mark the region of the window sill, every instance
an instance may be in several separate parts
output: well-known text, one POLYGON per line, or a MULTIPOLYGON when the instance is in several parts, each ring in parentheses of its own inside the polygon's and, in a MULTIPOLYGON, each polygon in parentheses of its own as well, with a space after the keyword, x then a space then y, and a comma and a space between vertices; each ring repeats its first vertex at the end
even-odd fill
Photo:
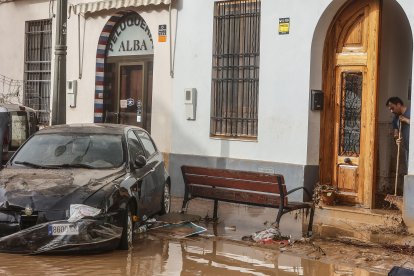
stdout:
POLYGON ((210 139, 219 140, 237 141, 246 142, 258 142, 258 141, 257 137, 236 137, 226 136, 214 135, 210 135, 210 139))

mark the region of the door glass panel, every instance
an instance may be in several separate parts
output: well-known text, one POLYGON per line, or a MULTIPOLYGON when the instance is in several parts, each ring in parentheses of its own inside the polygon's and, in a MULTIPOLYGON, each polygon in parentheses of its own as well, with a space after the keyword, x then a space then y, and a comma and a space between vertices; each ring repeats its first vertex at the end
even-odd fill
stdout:
POLYGON ((125 65, 120 67, 120 120, 119 120, 121 124, 137 125, 138 126, 143 127, 143 111, 142 113, 143 105, 143 65, 125 65))
POLYGON ((339 156, 349 156, 358 157, 360 153, 361 116, 362 96, 362 72, 343 72, 341 76, 342 84, 341 90, 340 113, 339 144, 339 156))

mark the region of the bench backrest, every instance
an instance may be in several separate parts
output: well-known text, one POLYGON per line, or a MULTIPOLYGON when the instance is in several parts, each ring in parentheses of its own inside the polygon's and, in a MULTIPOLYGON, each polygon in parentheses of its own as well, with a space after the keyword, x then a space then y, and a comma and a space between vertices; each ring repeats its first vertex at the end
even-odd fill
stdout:
MULTIPOLYGON (((258 172, 251 172, 225 169, 209 168, 189 166, 182 166, 181 168, 187 191, 201 197, 212 197, 235 202, 250 202, 259 205, 276 205, 280 203, 280 195, 286 195, 287 191, 283 176, 279 174, 273 174, 258 172), (231 192, 221 190, 213 191, 210 187, 234 189, 239 192, 231 192), (208 191, 201 186, 209 186, 208 191)), ((287 197, 284 197, 284 204, 287 204, 287 197)))

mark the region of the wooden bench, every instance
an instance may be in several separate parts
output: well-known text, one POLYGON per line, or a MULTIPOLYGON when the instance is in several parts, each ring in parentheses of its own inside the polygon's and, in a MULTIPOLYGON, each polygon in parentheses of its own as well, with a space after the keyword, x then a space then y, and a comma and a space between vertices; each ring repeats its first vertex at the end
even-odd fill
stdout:
POLYGON ((208 168, 189 166, 181 166, 183 178, 185 183, 185 193, 181 212, 185 212, 189 200, 196 198, 204 198, 214 200, 214 209, 213 218, 217 220, 217 215, 218 201, 222 201, 274 208, 279 208, 275 223, 278 228, 281 217, 286 213, 300 209, 311 209, 308 228, 308 235, 312 234, 312 228, 314 212, 314 206, 313 202, 292 202, 288 201, 288 196, 294 192, 303 189, 311 199, 311 195, 305 187, 298 187, 291 190, 287 191, 283 176, 279 174, 272 174, 257 172, 252 172, 224 169, 208 168))

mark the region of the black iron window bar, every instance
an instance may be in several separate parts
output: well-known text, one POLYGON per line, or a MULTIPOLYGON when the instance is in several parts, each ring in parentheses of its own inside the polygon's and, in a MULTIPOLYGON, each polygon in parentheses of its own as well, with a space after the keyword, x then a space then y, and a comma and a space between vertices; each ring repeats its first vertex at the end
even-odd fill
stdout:
POLYGON ((257 139, 258 127, 258 99, 259 77, 260 21, 260 0, 240 0, 236 1, 221 1, 215 3, 214 29, 213 62, 211 121, 211 135, 228 137, 257 139))
POLYGON ((25 41, 25 53, 24 76, 25 83, 23 96, 24 104, 38 111, 40 124, 49 125, 50 115, 50 102, 51 80, 52 28, 52 20, 50 19, 26 22, 25 41))

